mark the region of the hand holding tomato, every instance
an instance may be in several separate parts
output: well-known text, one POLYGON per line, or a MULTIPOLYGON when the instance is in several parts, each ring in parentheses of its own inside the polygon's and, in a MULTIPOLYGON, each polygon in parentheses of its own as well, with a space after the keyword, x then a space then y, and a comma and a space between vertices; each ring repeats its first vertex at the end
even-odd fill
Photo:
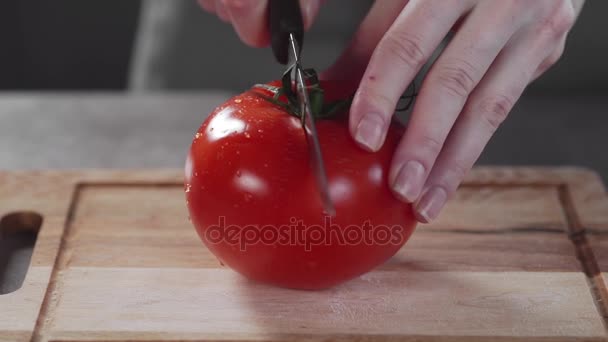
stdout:
MULTIPOLYGON (((396 195, 406 203, 414 203, 418 220, 427 222, 435 218, 479 156, 492 135, 506 117, 528 84, 543 73, 559 59, 564 49, 567 35, 582 7, 583 0, 462 0, 455 1, 433 0, 397 0, 393 1, 376 1, 356 32, 349 47, 325 75, 330 79, 354 79, 360 82, 350 112, 349 126, 351 134, 363 149, 377 153, 386 143, 392 116, 398 99, 447 34, 453 32, 453 38, 425 78, 407 130, 394 154, 388 182, 396 195)), ((224 20, 232 23, 242 40, 252 46, 267 46, 268 40, 265 12, 266 0, 198 0, 206 10, 217 13, 224 20)), ((319 8, 321 0, 301 0, 305 22, 308 28, 319 8)))

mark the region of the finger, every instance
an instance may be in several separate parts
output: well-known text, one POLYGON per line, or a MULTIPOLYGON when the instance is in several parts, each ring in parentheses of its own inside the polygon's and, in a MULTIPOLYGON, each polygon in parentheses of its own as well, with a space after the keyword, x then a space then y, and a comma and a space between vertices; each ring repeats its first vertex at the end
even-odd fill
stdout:
POLYGON ((300 3, 305 30, 308 30, 312 25, 314 21, 318 14, 319 10, 321 6, 324 1, 320 0, 300 0, 300 3))
POLYGON ((539 66, 535 72, 532 78, 535 80, 551 68, 561 57, 565 49, 566 37, 564 37, 559 44, 555 51, 546 58, 543 61, 539 66))
POLYGON ((521 95, 543 62, 554 57, 556 49, 560 55, 568 30, 573 24, 576 17, 572 8, 565 6, 550 14, 547 20, 541 20, 520 32, 512 38, 468 100, 464 110, 453 128, 432 172, 426 182, 424 193, 415 205, 419 221, 427 222, 437 217, 438 213, 480 155, 490 138, 511 110, 515 102, 521 95))
MULTIPOLYGON (((246 44, 253 47, 264 47, 270 45, 270 34, 268 30, 267 13, 268 0, 222 0, 224 4, 230 19, 240 39, 246 44)), ((305 28, 306 30, 311 26, 319 11, 322 0, 300 0, 300 4, 302 12, 302 16, 305 28)))
POLYGON ((226 22, 230 22, 230 19, 229 14, 225 6, 224 5, 224 1, 222 0, 215 0, 215 6, 216 12, 218 16, 222 21, 226 22))
POLYGON ((362 21, 347 47, 332 66, 322 73, 321 77, 325 79, 340 80, 358 81, 363 74, 371 56, 378 43, 395 20, 406 4, 409 0, 401 0, 397 1, 375 1, 368 13, 362 21))
POLYGON ((226 9, 233 25, 240 39, 246 44, 253 47, 264 47, 269 45, 270 41, 267 20, 267 0, 223 0, 226 9))
POLYGON ((570 30, 574 24, 583 5, 583 1, 565 1, 567 2, 558 3, 554 9, 544 19, 539 21, 536 25, 532 26, 530 35, 537 36, 540 41, 546 41, 549 45, 548 50, 554 52, 544 59, 534 74, 533 79, 537 78, 545 72, 557 62, 561 57, 565 49, 566 42, 570 30))
POLYGON ((471 1, 457 1, 446 3, 441 0, 415 0, 408 3, 376 47, 353 100, 350 112, 350 129, 354 138, 362 148, 371 151, 376 151, 383 145, 387 129, 399 98, 421 68, 430 57, 459 16, 468 9, 467 4, 471 1), (455 6, 446 10, 446 6, 455 6))
POLYGON ((527 38, 518 39, 509 43, 495 61, 488 72, 470 97, 463 111, 453 128, 435 165, 426 182, 423 194, 416 204, 416 211, 418 220, 427 223, 436 218, 450 196, 454 193, 464 177, 479 157, 490 138, 507 116, 533 76, 535 71, 550 50, 548 45, 531 35, 527 38))
POLYGON ((504 7, 507 2, 481 2, 463 23, 461 29, 455 36, 446 49, 433 66, 424 81, 407 129, 395 155, 389 176, 393 190, 398 197, 408 203, 416 201, 419 197, 426 179, 436 160, 453 125, 471 93, 502 49, 521 24, 514 22, 516 16, 512 15, 512 9, 504 7))
POLYGON ((215 13, 215 0, 198 0, 199 5, 206 11, 213 14, 215 13))

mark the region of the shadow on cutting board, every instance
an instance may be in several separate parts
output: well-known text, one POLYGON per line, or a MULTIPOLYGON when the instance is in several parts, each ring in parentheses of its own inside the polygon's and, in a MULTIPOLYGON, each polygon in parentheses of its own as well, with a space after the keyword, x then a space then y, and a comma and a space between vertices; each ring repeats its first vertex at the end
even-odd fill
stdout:
POLYGON ((42 224, 43 218, 38 214, 30 212, 16 212, 3 216, 0 220, 0 295, 11 293, 19 289, 22 285, 27 273, 28 267, 39 230, 42 224))

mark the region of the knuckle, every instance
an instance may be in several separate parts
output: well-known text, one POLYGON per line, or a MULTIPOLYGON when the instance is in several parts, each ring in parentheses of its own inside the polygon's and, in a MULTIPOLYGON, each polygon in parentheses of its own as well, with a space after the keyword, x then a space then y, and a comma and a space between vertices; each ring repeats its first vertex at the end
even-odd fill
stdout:
POLYGON ((565 50, 566 41, 565 38, 564 38, 556 50, 551 56, 554 60, 556 62, 561 58, 565 50))
POLYGON ((420 68, 425 62, 425 54, 421 47, 421 40, 407 33, 400 32, 397 30, 396 32, 392 32, 384 37, 379 45, 379 50, 395 57, 409 67, 416 70, 420 68))
POLYGON ((571 4, 567 1, 560 1, 558 6, 552 11, 543 23, 543 28, 550 33, 553 37, 560 38, 570 30, 574 24, 576 19, 576 13, 574 9, 571 4))
POLYGON ((471 93, 476 84, 472 75, 474 74, 474 68, 469 62, 462 61, 457 64, 444 66, 439 69, 437 73, 437 81, 442 88, 449 93, 458 97, 465 98, 471 93))
POLYGON ((492 133, 494 133, 507 117, 514 105, 514 101, 511 97, 503 95, 494 95, 496 96, 489 97, 481 101, 479 108, 481 118, 487 125, 492 133))
POLYGON ((241 10, 245 9, 249 7, 248 5, 252 3, 251 2, 242 0, 221 0, 223 4, 223 5, 232 10, 241 10))
POLYGON ((360 101, 365 103, 365 107, 371 107, 372 111, 388 112, 392 112, 396 105, 396 101, 392 99, 388 96, 381 92, 373 90, 373 87, 362 87, 357 91, 356 98, 360 101))
POLYGON ((462 160, 454 160, 447 166, 446 173, 445 177, 443 177, 445 181, 443 183, 444 187, 451 191, 453 191, 470 170, 470 166, 462 160))
POLYGON ((209 2, 208 0, 198 0, 198 3, 205 11, 213 13, 214 11, 213 7, 209 2))
POLYGON ((542 62, 540 66, 539 65, 539 70, 544 71, 548 70, 550 68, 558 62, 561 57, 563 53, 563 48, 560 48, 560 49, 552 54, 542 62))
POLYGON ((471 168, 464 160, 460 159, 455 159, 457 160, 452 160, 444 165, 440 170, 434 171, 437 172, 433 182, 432 186, 440 187, 445 191, 448 196, 457 190, 458 187, 467 174, 471 168))
POLYGON ((428 135, 423 135, 419 137, 418 144, 420 147, 429 153, 433 156, 437 156, 440 152, 444 143, 441 140, 436 137, 426 134, 428 135))
POLYGON ((546 59, 539 65, 536 71, 537 75, 539 75, 543 74, 547 71, 553 66, 555 62, 550 59, 546 59))

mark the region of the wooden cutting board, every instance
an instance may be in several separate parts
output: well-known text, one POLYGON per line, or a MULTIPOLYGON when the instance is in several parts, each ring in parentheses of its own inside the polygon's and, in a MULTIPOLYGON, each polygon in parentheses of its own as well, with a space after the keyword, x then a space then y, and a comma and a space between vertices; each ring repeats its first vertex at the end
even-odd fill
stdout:
POLYGON ((0 296, 0 341, 76 341, 287 340, 414 340, 418 341, 523 340, 605 340, 607 335, 608 292, 602 272, 608 269, 608 197, 596 173, 574 168, 482 168, 474 170, 435 224, 418 227, 411 240, 393 259, 370 273, 338 287, 318 293, 273 288, 251 282, 221 266, 203 246, 187 218, 181 171, 103 171, 0 173, 0 217, 17 212, 0 229, 28 228, 34 211, 44 217, 25 282, 20 290, 0 296))

